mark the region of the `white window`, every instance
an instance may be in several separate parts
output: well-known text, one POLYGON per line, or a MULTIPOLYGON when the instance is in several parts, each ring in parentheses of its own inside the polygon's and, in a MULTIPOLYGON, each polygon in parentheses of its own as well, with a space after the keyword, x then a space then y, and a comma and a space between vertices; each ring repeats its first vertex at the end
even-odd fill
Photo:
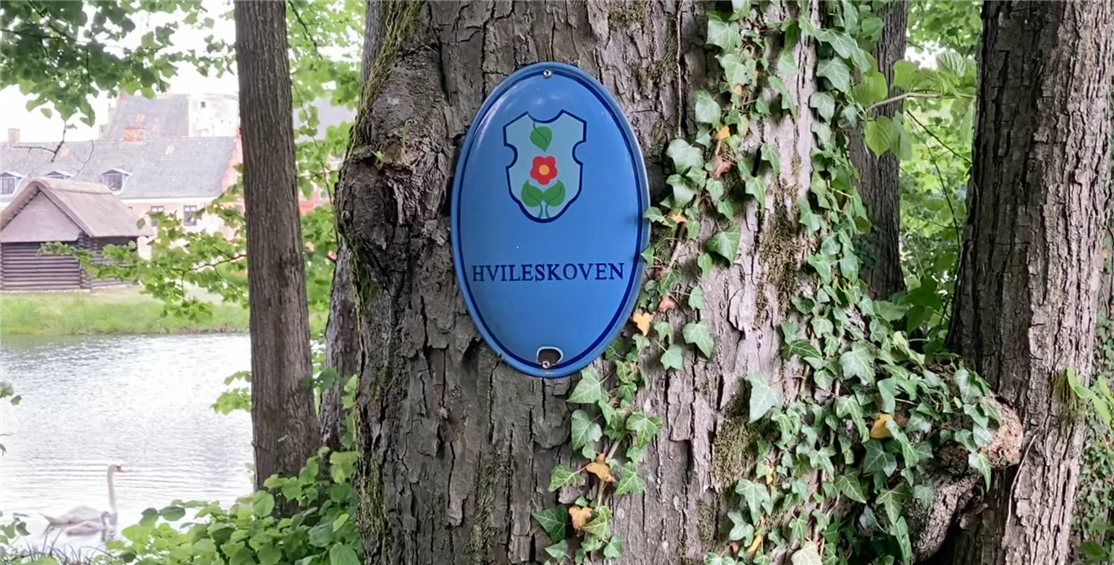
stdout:
POLYGON ((22 177, 11 173, 5 173, 0 176, 0 194, 5 196, 14 194, 22 179, 22 177))
POLYGON ((186 205, 183 209, 183 224, 186 226, 197 226, 197 221, 196 216, 198 207, 195 205, 186 205))
POLYGON ((108 187, 112 192, 117 193, 121 191, 128 175, 125 172, 117 170, 112 170, 101 174, 101 183, 108 187))

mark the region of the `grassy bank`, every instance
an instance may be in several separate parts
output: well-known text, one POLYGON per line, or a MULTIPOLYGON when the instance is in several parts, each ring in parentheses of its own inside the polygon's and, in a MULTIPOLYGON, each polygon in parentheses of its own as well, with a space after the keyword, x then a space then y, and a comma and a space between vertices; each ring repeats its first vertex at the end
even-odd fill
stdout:
POLYGON ((142 294, 134 287, 103 289, 93 292, 9 293, 0 294, 0 335, 74 335, 97 334, 172 334, 247 331, 248 311, 238 305, 214 303, 211 317, 197 321, 165 315, 162 303, 142 294))

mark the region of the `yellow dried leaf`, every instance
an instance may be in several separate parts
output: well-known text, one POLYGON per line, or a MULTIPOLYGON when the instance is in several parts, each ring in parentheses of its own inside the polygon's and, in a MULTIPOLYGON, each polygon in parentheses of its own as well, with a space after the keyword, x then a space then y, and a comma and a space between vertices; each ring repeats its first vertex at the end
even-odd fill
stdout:
POLYGON ((741 96, 743 95, 743 87, 737 84, 733 86, 733 91, 736 95, 741 96))
POLYGON ((753 554, 757 552, 761 547, 763 542, 764 536, 760 534, 761 535, 756 536, 752 543, 747 549, 747 554, 753 554))
POLYGON ((678 224, 684 223, 688 219, 681 213, 677 212, 670 215, 669 217, 674 220, 678 224))
POLYGON ((726 139, 730 136, 730 130, 728 125, 723 125, 717 132, 715 138, 718 141, 722 141, 726 139))
POLYGON ((568 509, 574 530, 581 531, 585 525, 591 518, 592 510, 590 507, 581 507, 574 505, 568 509))
POLYGON ((610 468, 604 460, 604 455, 600 453, 595 460, 586 466, 586 471, 594 475, 600 480, 607 483, 616 482, 610 471, 610 468))
POLYGON ((643 335, 648 335, 650 330, 650 326, 653 316, 645 311, 639 310, 632 315, 632 320, 643 335))
POLYGON ((768 485, 772 485, 774 482, 775 476, 774 478, 774 473, 771 469, 765 477, 767 486, 768 485))
POLYGON ((891 438, 892 436, 885 423, 894 419, 891 414, 881 413, 875 420, 870 431, 870 438, 877 439, 891 438))

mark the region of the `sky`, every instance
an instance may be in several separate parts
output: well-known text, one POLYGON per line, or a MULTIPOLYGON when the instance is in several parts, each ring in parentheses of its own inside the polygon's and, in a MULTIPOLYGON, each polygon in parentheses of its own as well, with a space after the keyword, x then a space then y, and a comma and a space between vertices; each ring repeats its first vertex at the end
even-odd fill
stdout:
MULTIPOLYGON (((19 129, 21 141, 30 142, 59 141, 65 125, 56 112, 53 118, 47 118, 39 108, 28 111, 25 104, 33 98, 20 93, 18 86, 11 86, 0 91, 0 137, 0 141, 7 141, 7 129, 19 129)), ((202 77, 191 65, 179 66, 179 72, 169 80, 169 93, 235 93, 239 90, 235 74, 227 73, 221 77, 202 77)), ((92 103, 97 116, 95 127, 89 127, 75 119, 71 119, 72 128, 66 132, 65 139, 73 141, 95 139, 98 126, 106 122, 108 106, 112 98, 103 94, 92 103)), ((203 0, 203 4, 215 20, 215 26, 211 32, 218 38, 231 43, 235 36, 233 22, 220 16, 230 8, 230 2, 223 0, 203 0)), ((193 48, 200 49, 205 46, 205 38, 209 33, 182 27, 174 35, 175 45, 187 49, 193 48)), ((140 15, 133 19, 137 27, 129 36, 137 41, 145 33, 162 22, 155 18, 140 15)))

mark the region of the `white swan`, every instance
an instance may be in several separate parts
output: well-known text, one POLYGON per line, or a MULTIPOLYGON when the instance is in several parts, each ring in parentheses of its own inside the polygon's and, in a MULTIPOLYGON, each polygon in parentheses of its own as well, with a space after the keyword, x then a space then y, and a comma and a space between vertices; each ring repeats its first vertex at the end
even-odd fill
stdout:
POLYGON ((65 533, 69 536, 86 535, 97 533, 108 533, 114 528, 107 523, 111 514, 107 511, 103 511, 98 520, 82 522, 67 529, 65 533))
MULTIPOLYGON (((44 515, 51 527, 58 527, 89 522, 97 522, 102 516, 102 511, 86 506, 77 506, 65 514, 55 517, 44 515)), ((115 493, 113 478, 115 473, 124 471, 121 465, 108 465, 107 472, 107 478, 110 512, 106 512, 108 522, 115 524, 117 516, 115 493)))

